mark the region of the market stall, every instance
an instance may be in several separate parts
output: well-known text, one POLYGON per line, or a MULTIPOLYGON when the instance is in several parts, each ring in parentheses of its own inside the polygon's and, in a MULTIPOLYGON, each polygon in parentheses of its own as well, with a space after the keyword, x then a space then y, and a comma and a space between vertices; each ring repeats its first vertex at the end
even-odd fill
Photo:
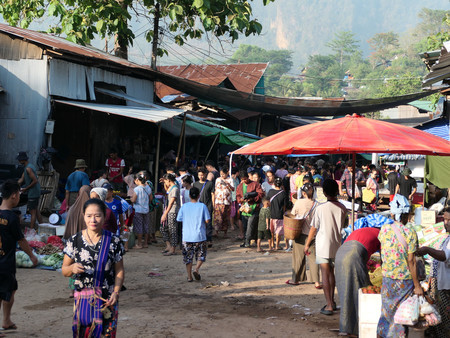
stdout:
MULTIPOLYGON (((342 118, 325 121, 288 130, 271 136, 236 150, 232 155, 265 155, 316 154, 352 154, 353 160, 353 172, 355 172, 355 161, 357 153, 365 153, 416 154, 440 156, 450 156, 450 142, 425 132, 409 127, 401 126, 355 115, 342 118)), ((361 291, 361 305, 359 309, 367 309, 364 316, 360 315, 360 337, 376 337, 376 326, 380 317, 381 301, 381 295, 377 294, 381 285, 381 267, 376 267, 376 262, 369 267, 372 271, 370 275, 373 287, 361 291), (367 294, 374 294, 372 298, 367 294)), ((421 217, 412 219, 416 224, 411 224, 417 232, 420 244, 438 248, 448 236, 442 223, 436 223, 436 217, 428 221, 427 214, 422 213, 421 217)), ((389 220, 390 211, 367 216, 352 223, 346 230, 347 235, 352 232, 355 228, 373 226, 380 227, 389 220)), ((354 213, 356 209, 354 198, 351 205, 347 202, 347 208, 354 213)), ((352 175, 352 187, 355 191, 355 175, 352 175)), ((353 214, 351 220, 356 220, 353 214)))

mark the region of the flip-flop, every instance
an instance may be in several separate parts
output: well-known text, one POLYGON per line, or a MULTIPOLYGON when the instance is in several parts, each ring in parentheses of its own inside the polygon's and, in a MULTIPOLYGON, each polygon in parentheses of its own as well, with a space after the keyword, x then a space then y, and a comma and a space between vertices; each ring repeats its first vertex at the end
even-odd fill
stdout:
POLYGON ((160 252, 164 254, 169 252, 169 250, 164 250, 160 252))
POLYGON ((7 327, 2 326, 4 327, 1 328, 4 328, 2 329, 6 331, 9 330, 17 330, 17 326, 14 324, 11 325, 7 327))
POLYGON ((290 285, 296 286, 300 284, 301 283, 294 283, 290 281, 292 280, 287 280, 285 283, 285 284, 290 285))
POLYGON ((328 316, 333 315, 333 311, 328 310, 324 309, 327 307, 325 305, 320 311, 321 314, 326 315, 328 316))
POLYGON ((323 286, 321 285, 316 286, 314 287, 319 290, 323 289, 323 286))
POLYGON ((187 282, 193 282, 193 279, 187 279, 187 282))
POLYGON ((169 256, 176 255, 176 253, 166 252, 168 253, 164 253, 163 256, 169 256))
POLYGON ((196 271, 195 272, 194 270, 193 275, 196 280, 201 280, 201 275, 196 271))

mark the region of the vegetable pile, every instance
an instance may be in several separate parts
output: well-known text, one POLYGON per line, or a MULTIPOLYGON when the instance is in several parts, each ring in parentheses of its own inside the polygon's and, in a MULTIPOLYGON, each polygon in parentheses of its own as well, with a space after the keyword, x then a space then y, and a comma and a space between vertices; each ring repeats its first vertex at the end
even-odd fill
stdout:
POLYGON ((369 271, 369 272, 373 272, 379 267, 381 267, 381 263, 376 261, 372 259, 369 259, 367 262, 367 267, 369 271))
POLYGON ((25 252, 21 251, 17 251, 16 254, 16 266, 19 267, 25 268, 29 268, 33 267, 33 264, 31 260, 27 254, 25 252))
POLYGON ((50 255, 61 251, 60 248, 57 247, 52 244, 48 244, 41 248, 37 248, 36 251, 38 254, 43 255, 50 255))
POLYGON ((49 236, 47 240, 47 244, 50 244, 62 250, 64 249, 64 245, 60 237, 56 236, 49 236))
POLYGON ((61 253, 53 253, 55 254, 48 255, 42 258, 41 263, 42 265, 54 268, 54 269, 58 269, 62 267, 63 258, 63 254, 61 253))
POLYGON ((381 288, 377 286, 368 286, 361 289, 363 294, 380 294, 381 292, 381 288))
POLYGON ((40 241, 28 241, 28 243, 32 248, 36 248, 35 249, 44 247, 46 244, 44 242, 40 241))

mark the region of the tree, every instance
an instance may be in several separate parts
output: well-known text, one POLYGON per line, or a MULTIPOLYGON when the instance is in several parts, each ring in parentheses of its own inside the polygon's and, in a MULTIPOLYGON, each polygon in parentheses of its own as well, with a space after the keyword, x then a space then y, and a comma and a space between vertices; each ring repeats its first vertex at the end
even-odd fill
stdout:
POLYGON ((442 21, 443 30, 435 34, 429 36, 427 40, 427 49, 430 50, 438 49, 442 48, 444 42, 450 40, 450 15, 449 11, 448 11, 442 21))
MULTIPOLYGON (((35 20, 44 17, 56 17, 58 22, 49 28, 49 32, 67 36, 68 40, 81 44, 87 44, 97 36, 103 38, 117 35, 119 43, 126 46, 131 45, 135 37, 134 32, 128 28, 127 21, 131 19, 130 12, 159 21, 167 22, 167 28, 174 36, 174 41, 181 46, 189 39, 198 39, 208 33, 218 38, 227 37, 234 41, 242 34, 246 36, 261 33, 262 26, 257 20, 252 18, 252 9, 248 0, 118 0, 32 0, 22 1, 0 0, 0 13, 10 25, 26 28, 35 20)), ((149 42, 158 41, 160 30, 154 31, 154 25, 146 31, 146 37, 149 42)), ((275 0, 262 0, 265 5, 275 0)), ((162 55, 166 50, 158 49, 158 54, 162 55)))
POLYGON ((338 58, 340 66, 343 66, 344 60, 349 59, 351 55, 359 50, 359 41, 354 38, 356 35, 349 31, 342 31, 335 33, 335 38, 325 45, 330 48, 331 48, 338 58))
POLYGON ((266 93, 270 95, 277 95, 286 96, 280 86, 285 86, 290 78, 286 78, 281 81, 279 80, 288 72, 289 72, 293 65, 292 56, 293 52, 288 50, 268 50, 252 45, 241 44, 235 52, 228 62, 235 63, 269 62, 269 65, 265 73, 265 85, 266 93))
POLYGON ((397 52, 399 45, 399 38, 397 33, 391 31, 386 33, 379 33, 375 34, 372 38, 368 40, 369 45, 373 51, 370 57, 374 68, 381 65, 388 66, 390 62, 397 52))
POLYGON ((436 34, 442 32, 446 32, 449 28, 444 19, 450 14, 450 11, 446 10, 436 10, 427 8, 423 8, 418 15, 418 16, 422 21, 417 25, 416 29, 418 36, 428 36, 436 34))

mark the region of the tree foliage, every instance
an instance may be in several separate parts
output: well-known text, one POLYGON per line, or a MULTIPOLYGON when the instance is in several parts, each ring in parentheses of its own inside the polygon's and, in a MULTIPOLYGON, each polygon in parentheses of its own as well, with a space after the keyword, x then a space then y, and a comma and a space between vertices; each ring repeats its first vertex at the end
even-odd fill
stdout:
MULTIPOLYGON (((57 18, 57 23, 49 28, 49 32, 64 35, 71 41, 82 44, 88 43, 97 36, 102 38, 117 35, 128 44, 132 44, 135 36, 132 30, 128 27, 127 22, 131 17, 130 12, 137 12, 143 8, 150 20, 158 9, 158 16, 168 23, 167 29, 173 33, 175 42, 181 45, 189 39, 201 38, 206 33, 219 37, 229 37, 232 41, 237 40, 240 34, 247 36, 261 33, 262 25, 252 17, 252 8, 250 2, 246 0, 123 0, 16 0, 0 0, 0 13, 10 25, 27 28, 34 20, 45 17, 53 17, 57 18)), ((151 42, 156 33, 150 27, 146 33, 147 40, 151 42)), ((264 5, 275 0, 262 0, 264 5)))
POLYGON ((349 31, 340 31, 335 34, 335 38, 326 44, 327 47, 331 48, 337 57, 341 66, 343 65, 344 61, 348 60, 355 52, 359 51, 359 41, 355 39, 355 34, 349 31))
POLYGON ((268 62, 269 64, 265 74, 265 82, 266 94, 278 96, 276 95, 286 96, 287 92, 291 93, 298 88, 298 85, 289 85, 289 90, 286 88, 281 88, 289 81, 287 77, 281 78, 284 76, 290 71, 293 65, 292 56, 293 52, 288 50, 266 50, 256 46, 241 44, 228 61, 231 63, 237 63, 268 62))
POLYGON ((370 57, 372 63, 374 67, 382 65, 388 65, 393 57, 398 53, 399 43, 399 35, 391 31, 386 33, 379 33, 375 34, 372 38, 368 40, 369 45, 373 51, 370 57))

